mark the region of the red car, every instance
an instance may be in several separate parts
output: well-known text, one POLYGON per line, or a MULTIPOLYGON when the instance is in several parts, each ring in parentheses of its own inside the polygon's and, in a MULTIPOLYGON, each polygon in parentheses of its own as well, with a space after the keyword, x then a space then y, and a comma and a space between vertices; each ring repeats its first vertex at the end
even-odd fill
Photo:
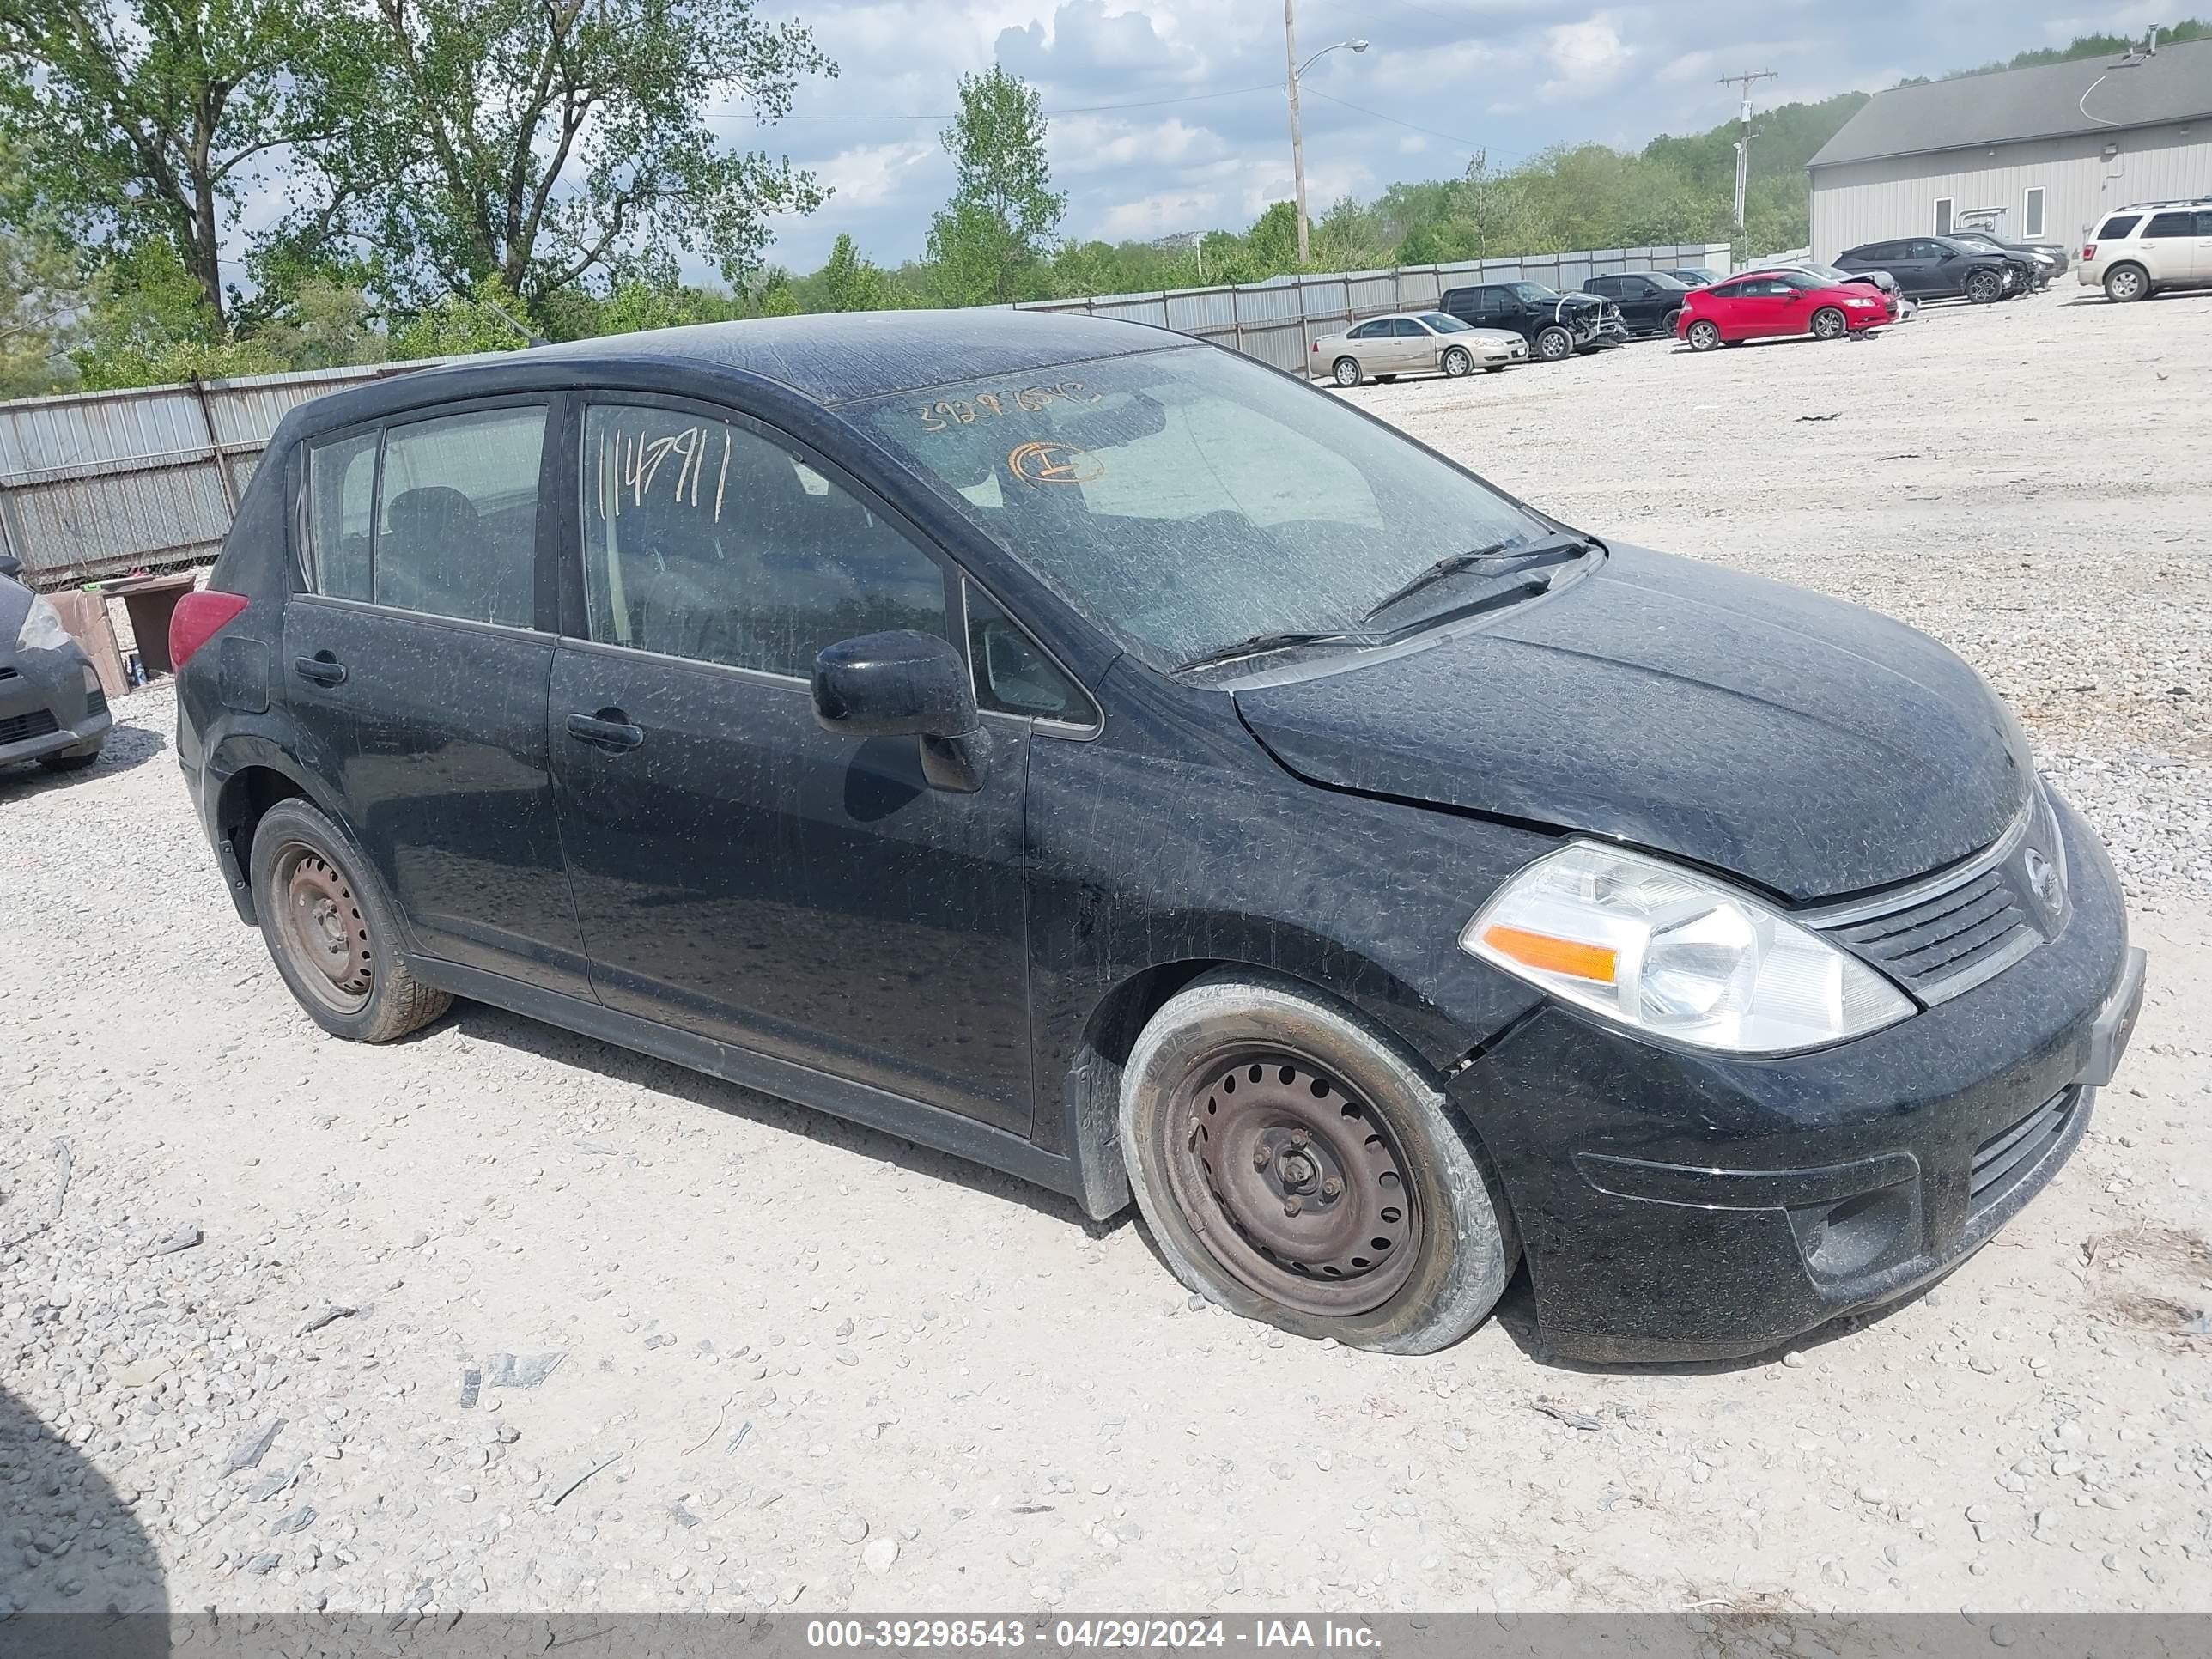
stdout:
POLYGON ((1890 321, 1887 307, 1879 294, 1860 283, 1838 284, 1800 270, 1777 270, 1744 273, 1689 293, 1675 327, 1678 336, 1699 352, 1750 339, 1809 335, 1819 339, 1836 339, 1873 331, 1890 321))

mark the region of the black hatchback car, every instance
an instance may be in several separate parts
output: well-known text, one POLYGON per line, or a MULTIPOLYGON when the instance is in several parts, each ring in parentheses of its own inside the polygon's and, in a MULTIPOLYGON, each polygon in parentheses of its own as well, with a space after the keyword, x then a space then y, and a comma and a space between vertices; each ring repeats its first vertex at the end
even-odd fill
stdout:
POLYGON ((1098 319, 983 312, 794 318, 597 340, 427 371, 328 396, 288 415, 254 477, 207 591, 179 606, 179 760, 232 897, 312 1018, 342 1037, 390 1039, 470 997, 682 1063, 1022 1175, 1104 1218, 1136 1199, 1164 1255, 1192 1289, 1294 1331, 1392 1352, 1433 1351, 1479 1324, 1525 1260, 1543 1344, 1559 1355, 1662 1358, 1751 1352, 1925 1282, 1987 1240, 2067 1159, 2130 1032, 2142 984, 2112 866, 2082 820, 2039 779, 2021 726, 1960 658, 1911 629, 1842 602, 1574 532, 1348 404, 1250 360, 1157 330, 1098 319))

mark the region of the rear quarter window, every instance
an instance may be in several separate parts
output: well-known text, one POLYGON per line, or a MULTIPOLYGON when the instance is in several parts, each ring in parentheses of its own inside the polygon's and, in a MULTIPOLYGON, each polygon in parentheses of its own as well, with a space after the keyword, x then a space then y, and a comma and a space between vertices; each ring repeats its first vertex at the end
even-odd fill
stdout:
POLYGON ((2141 215, 2121 215, 2107 219, 2099 230, 2095 240, 2118 240, 2129 236, 2141 222, 2141 215))

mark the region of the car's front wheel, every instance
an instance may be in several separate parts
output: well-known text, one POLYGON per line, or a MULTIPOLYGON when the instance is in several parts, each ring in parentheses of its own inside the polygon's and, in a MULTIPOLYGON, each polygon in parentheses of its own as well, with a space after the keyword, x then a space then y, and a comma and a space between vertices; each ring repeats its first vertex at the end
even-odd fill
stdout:
POLYGON ((1838 307, 1826 307, 1815 311, 1811 319, 1811 332, 1816 339, 1834 340, 1841 337, 1846 333, 1848 325, 1844 313, 1838 307))
POLYGON ((2126 303, 2142 300, 2148 294, 2150 286, 2147 275, 2140 266, 2122 264, 2114 267, 2106 274, 2103 285, 2107 298, 2112 301, 2126 303))
POLYGON ((2001 298, 2005 291, 2005 284, 2002 278, 1993 271, 1984 270, 1972 273, 1967 278, 1965 286, 1966 297, 1972 302, 1979 305, 1990 304, 2001 298))
POLYGON ((1687 342, 1692 349, 1698 351, 1708 351, 1717 349, 1723 343, 1723 337, 1716 324, 1708 319, 1701 319, 1692 324, 1686 334, 1687 342))
POLYGON ((1456 378, 1464 377, 1473 370, 1472 356, 1462 348, 1452 347, 1444 353, 1441 363, 1442 371, 1447 377, 1456 378))
POLYGON ((1480 1324, 1500 1297, 1520 1251, 1509 1209, 1474 1139, 1419 1062, 1357 1012, 1274 975, 1226 969, 1203 976, 1164 1005, 1143 1030, 1124 1072, 1120 1128, 1126 1168, 1155 1243, 1184 1285, 1237 1313, 1307 1336, 1382 1352, 1423 1354, 1450 1345, 1480 1324))
POLYGON ((1357 387, 1364 376, 1360 365, 1356 358, 1346 356, 1338 358, 1333 367, 1333 378, 1337 385, 1343 387, 1357 387))
POLYGON ((446 1012, 453 998, 412 978, 400 953, 394 918, 356 850, 326 816, 306 801, 292 798, 272 805, 256 827, 249 859, 256 909, 266 945, 281 975, 309 1016, 332 1035, 371 1043, 390 1041, 425 1025, 446 1012))
POLYGON ((1677 333, 1682 312, 1678 308, 1667 313, 1661 325, 1660 331, 1665 337, 1674 337, 1677 333))
POLYGON ((1534 341, 1534 349, 1539 356, 1548 362, 1559 362, 1573 354, 1573 340, 1566 329, 1554 325, 1541 330, 1534 341))
POLYGON ((68 751, 40 757, 40 764, 46 770, 58 773, 69 773, 89 768, 94 764, 100 757, 101 744, 96 744, 88 751, 68 751))

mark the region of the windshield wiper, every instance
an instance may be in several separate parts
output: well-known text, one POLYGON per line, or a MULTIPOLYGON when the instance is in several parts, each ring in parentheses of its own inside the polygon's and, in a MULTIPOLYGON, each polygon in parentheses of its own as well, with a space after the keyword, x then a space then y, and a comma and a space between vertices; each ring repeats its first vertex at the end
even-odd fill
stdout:
POLYGON ((1526 543, 1510 539, 1440 558, 1379 600, 1364 615, 1363 620, 1370 621, 1417 592, 1450 576, 1477 570, 1490 574, 1516 572, 1546 564, 1563 562, 1580 556, 1595 544, 1586 538, 1571 535, 1526 543))
POLYGON ((1255 635, 1203 653, 1176 665, 1172 672, 1180 673, 1249 656, 1302 646, 1341 643, 1377 643, 1379 636, 1347 631, 1309 631, 1305 632, 1272 632, 1255 635))

